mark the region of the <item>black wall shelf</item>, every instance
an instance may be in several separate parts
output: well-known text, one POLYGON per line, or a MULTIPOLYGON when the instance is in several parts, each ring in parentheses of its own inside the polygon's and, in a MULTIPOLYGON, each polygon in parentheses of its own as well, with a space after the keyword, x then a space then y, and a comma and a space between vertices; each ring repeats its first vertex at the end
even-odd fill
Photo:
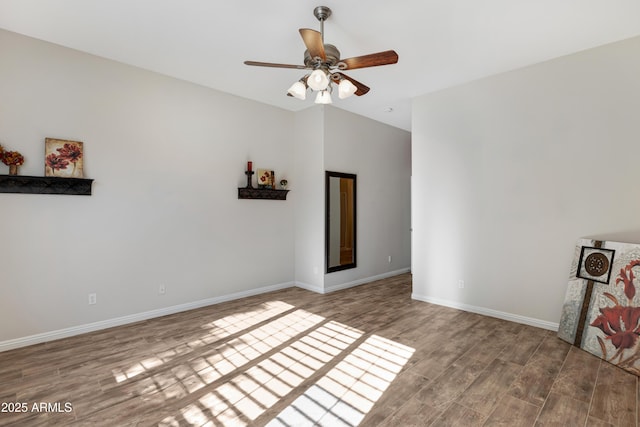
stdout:
POLYGON ((253 199, 276 200, 286 200, 287 194, 290 190, 265 189, 247 188, 238 188, 238 199, 253 199))
POLYGON ((74 195, 91 195, 93 179, 72 178, 44 177, 16 175, 0 175, 0 193, 49 194, 74 195))

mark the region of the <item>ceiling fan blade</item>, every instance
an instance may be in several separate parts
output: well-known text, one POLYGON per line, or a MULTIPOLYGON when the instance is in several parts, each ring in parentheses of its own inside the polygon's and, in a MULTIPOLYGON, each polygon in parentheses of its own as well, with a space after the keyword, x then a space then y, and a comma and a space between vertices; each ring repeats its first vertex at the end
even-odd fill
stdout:
POLYGON ((324 61, 326 61, 326 57, 322 35, 320 32, 310 29, 302 28, 304 29, 299 29, 300 34, 310 55, 312 58, 319 57, 324 61))
POLYGON ((307 69, 307 67, 303 65, 293 65, 289 64, 271 63, 263 62, 251 61, 244 61, 244 64, 252 66, 258 66, 267 67, 282 68, 303 69, 307 69))
POLYGON ((344 59, 340 61, 346 64, 346 69, 349 70, 361 68, 385 65, 394 64, 398 62, 398 56, 396 52, 392 50, 372 54, 344 59))
POLYGON ((336 74, 347 80, 349 80, 353 85, 357 87, 357 91, 353 94, 360 96, 364 95, 369 92, 370 88, 363 84, 344 74, 339 72, 335 72, 334 74, 336 74))

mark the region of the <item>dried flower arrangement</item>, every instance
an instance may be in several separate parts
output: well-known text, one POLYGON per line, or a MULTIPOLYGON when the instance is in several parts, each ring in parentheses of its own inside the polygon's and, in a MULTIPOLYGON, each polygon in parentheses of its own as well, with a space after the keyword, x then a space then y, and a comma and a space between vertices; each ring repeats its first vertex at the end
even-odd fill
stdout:
POLYGON ((20 153, 16 151, 3 151, 1 160, 5 165, 12 166, 19 166, 24 164, 24 156, 20 153))
POLYGON ((9 175, 17 175, 18 171, 18 166, 23 165, 25 160, 24 156, 20 153, 16 151, 6 151, 0 144, 0 161, 5 164, 9 166, 9 175))

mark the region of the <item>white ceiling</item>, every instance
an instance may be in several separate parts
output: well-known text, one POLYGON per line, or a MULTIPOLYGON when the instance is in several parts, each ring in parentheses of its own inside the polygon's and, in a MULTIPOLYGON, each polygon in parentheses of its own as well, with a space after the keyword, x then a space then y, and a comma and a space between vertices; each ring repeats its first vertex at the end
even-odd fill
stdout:
POLYGON ((348 0, 274 0, 270 1, 242 0, 219 1, 213 0, 0 0, 0 27, 12 31, 122 62, 293 111, 313 106, 313 98, 302 101, 285 96, 289 86, 304 74, 302 70, 250 67, 243 64, 243 60, 303 64, 304 45, 298 33, 299 28, 319 29, 319 23, 313 15, 314 6, 328 5, 334 13, 325 23, 325 42, 336 45, 344 58, 393 49, 400 55, 398 64, 346 72, 351 77, 371 87, 371 91, 364 96, 334 101, 334 106, 407 130, 411 130, 411 98, 462 83, 630 37, 640 35, 640 0, 401 0, 393 2, 377 0, 362 1, 348 0))

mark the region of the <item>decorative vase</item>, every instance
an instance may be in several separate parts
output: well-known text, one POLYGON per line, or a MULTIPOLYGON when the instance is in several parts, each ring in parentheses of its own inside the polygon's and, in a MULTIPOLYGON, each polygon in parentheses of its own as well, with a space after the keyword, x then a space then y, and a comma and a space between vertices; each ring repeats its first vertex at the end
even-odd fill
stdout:
POLYGON ((16 165, 9 165, 9 175, 18 175, 18 166, 16 165))

